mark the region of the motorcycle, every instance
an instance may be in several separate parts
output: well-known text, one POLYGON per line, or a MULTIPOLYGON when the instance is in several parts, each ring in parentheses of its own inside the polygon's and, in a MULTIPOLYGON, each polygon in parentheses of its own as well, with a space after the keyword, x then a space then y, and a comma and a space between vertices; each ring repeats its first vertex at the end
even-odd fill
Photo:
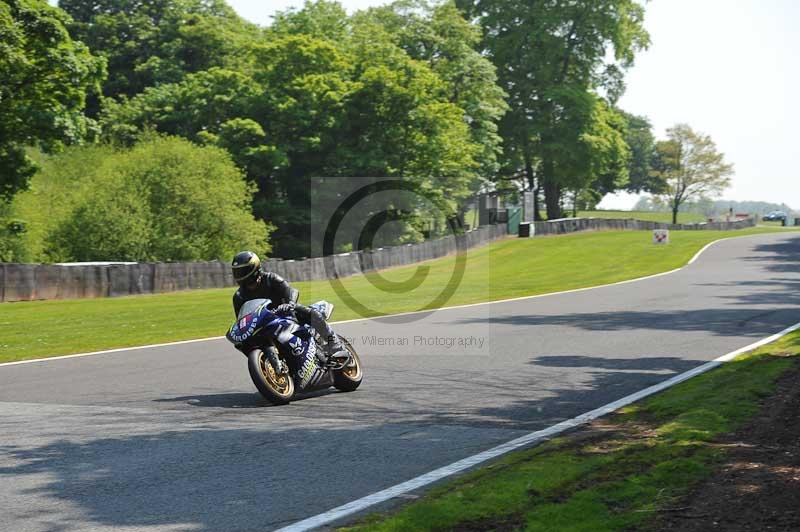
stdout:
MULTIPOLYGON (((288 404, 297 393, 320 390, 333 386, 339 390, 348 392, 356 390, 362 382, 363 374, 358 354, 344 337, 337 335, 350 356, 333 359, 329 357, 319 357, 317 351, 324 348, 324 340, 310 325, 300 325, 293 317, 276 314, 268 308, 271 303, 270 299, 255 299, 243 303, 236 320, 225 336, 247 357, 249 373, 258 391, 270 402, 277 405, 288 404), (325 364, 320 358, 328 358, 325 364)), ((333 311, 333 305, 325 300, 310 305, 328 319, 333 311)))

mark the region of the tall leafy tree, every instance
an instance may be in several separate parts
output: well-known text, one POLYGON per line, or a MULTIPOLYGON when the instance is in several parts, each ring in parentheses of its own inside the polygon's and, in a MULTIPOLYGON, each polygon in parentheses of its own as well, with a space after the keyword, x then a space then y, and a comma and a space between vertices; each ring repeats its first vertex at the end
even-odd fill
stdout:
MULTIPOLYGON (((188 75, 182 82, 151 87, 132 99, 108 105, 101 119, 106 138, 131 144, 150 128, 225 147, 259 190, 254 202, 254 214, 277 225, 274 236, 276 255, 287 257, 311 254, 309 231, 317 214, 310 206, 309 179, 318 177, 379 176, 413 177, 424 181, 431 191, 458 200, 469 194, 468 180, 476 173, 478 146, 472 141, 463 110, 447 99, 447 86, 424 62, 411 58, 377 26, 361 26, 339 42, 291 31, 275 32, 269 41, 251 46, 249 68, 238 73, 219 68, 188 75)), ((326 182, 331 191, 335 194, 335 182, 326 182)))
POLYGON ((625 135, 625 140, 632 152, 628 166, 629 181, 625 188, 627 191, 637 193, 644 192, 657 193, 663 190, 664 184, 657 173, 653 171, 652 165, 656 152, 656 140, 652 130, 652 125, 646 117, 632 114, 619 110, 626 122, 625 135))
POLYGON ((576 159, 584 165, 576 172, 578 184, 574 189, 579 193, 585 191, 592 200, 595 205, 607 194, 626 186, 629 181, 630 164, 632 151, 626 139, 627 124, 624 116, 600 98, 596 98, 588 128, 581 138, 583 153, 576 159))
POLYGON ((100 117, 103 134, 106 139, 132 146, 150 127, 161 132, 184 137, 197 142, 215 139, 223 124, 229 120, 246 115, 249 103, 260 95, 261 86, 248 74, 231 70, 213 68, 208 70, 189 75, 181 82, 149 87, 141 94, 133 98, 120 100, 106 100, 104 109, 100 117))
POLYGON ((725 162, 724 154, 718 152, 715 144, 710 136, 695 132, 687 124, 678 124, 667 131, 667 139, 658 142, 656 146, 657 154, 654 166, 658 175, 666 184, 661 196, 670 207, 673 214, 673 223, 677 223, 677 216, 681 205, 688 201, 717 196, 730 185, 730 177, 733 172, 733 165, 725 162))
POLYGON ((104 63, 102 59, 91 55, 87 47, 71 38, 65 27, 70 20, 62 11, 49 5, 43 0, 7 0, 0 3, 0 128, 0 200, 8 200, 19 190, 25 188, 36 167, 26 153, 26 147, 38 146, 50 151, 62 145, 82 141, 92 127, 92 122, 84 117, 83 112, 87 93, 98 90, 104 75, 104 63))
POLYGON ((603 91, 611 104, 623 93, 623 71, 632 65, 636 51, 648 46, 649 38, 643 27, 644 6, 634 0, 559 0, 544 2, 531 2, 519 0, 457 0, 457 4, 468 16, 478 20, 485 31, 484 45, 497 68, 501 85, 508 93, 511 110, 501 124, 501 134, 506 142, 507 152, 513 157, 504 168, 510 174, 519 173, 518 165, 523 165, 528 182, 533 181, 535 172, 544 188, 548 217, 560 217, 560 199, 571 164, 571 151, 590 127, 591 115, 587 103, 593 91, 603 91))
POLYGON ((311 1, 305 0, 303 8, 299 10, 291 9, 280 11, 273 16, 273 23, 268 29, 269 35, 295 35, 302 34, 324 39, 334 42, 341 42, 349 38, 351 31, 351 21, 342 5, 338 1, 324 0, 311 1))
POLYGON ((423 0, 402 0, 386 6, 371 9, 355 19, 377 22, 385 29, 390 39, 399 46, 411 57, 427 64, 444 83, 448 100, 463 110, 463 119, 468 124, 472 141, 481 148, 477 155, 478 171, 482 176, 493 176, 499 169, 498 157, 502 151, 502 140, 498 132, 498 122, 508 109, 505 99, 506 95, 498 84, 496 69, 489 59, 480 53, 482 32, 480 27, 464 19, 452 0, 434 4, 423 0))
MULTIPOLYGON (((107 97, 133 96, 154 85, 179 81, 188 73, 237 64, 242 47, 260 35, 259 28, 240 19, 224 0, 59 0, 59 6, 73 17, 73 22, 68 26, 72 36, 85 43, 95 52, 107 57, 109 76, 103 87, 103 95, 107 97)), ((92 99, 89 103, 89 113, 93 116, 100 112, 100 100, 92 99)))

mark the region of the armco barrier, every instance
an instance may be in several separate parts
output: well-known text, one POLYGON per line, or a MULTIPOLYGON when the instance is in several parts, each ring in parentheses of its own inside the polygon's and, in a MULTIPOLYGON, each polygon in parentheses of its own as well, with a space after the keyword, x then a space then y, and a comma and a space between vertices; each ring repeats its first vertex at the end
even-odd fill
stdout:
MULTIPOLYGON (((0 270, 0 300, 5 302, 44 299, 91 298, 167 292, 201 288, 229 287, 234 285, 228 263, 219 261, 188 263, 151 263, 48 265, 19 264, 5 263, 0 270)), ((332 277, 345 277, 363 272, 410 264, 442 257, 456 252, 459 247, 457 238, 463 239, 464 247, 471 248, 504 237, 507 233, 506 224, 480 227, 459 237, 451 236, 421 243, 340 254, 328 259, 314 258, 299 260, 270 259, 265 261, 264 267, 294 282, 326 279, 332 277)), ((683 230, 729 230, 755 226, 754 218, 740 221, 677 225, 629 219, 577 218, 531 223, 527 229, 533 228, 533 236, 563 234, 588 230, 645 230, 660 229, 683 230)))
POLYGON ((9 301, 30 300, 35 298, 35 265, 25 264, 6 264, 4 270, 4 301, 9 301))
POLYGON ((679 230, 734 230, 755 226, 755 219, 751 218, 730 222, 714 222, 690 224, 671 224, 659 222, 630 219, 573 218, 566 218, 557 220, 541 222, 532 222, 521 224, 520 236, 538 236, 564 234, 568 233, 591 230, 652 230, 656 229, 679 230), (522 228, 523 224, 528 226, 522 228), (529 231, 532 226, 533 231, 529 231))
MULTIPOLYGON (((229 264, 221 261, 187 263, 144 263, 41 265, 0 263, 0 301, 8 302, 41 299, 55 299, 105 297, 167 292, 191 289, 234 286, 229 264)), ((345 277, 367 271, 408 264, 442 257, 455 252, 458 248, 456 238, 452 236, 420 243, 339 254, 330 259, 314 258, 299 260, 267 259, 263 267, 294 282, 326 279, 330 277, 345 277)), ((506 225, 480 227, 463 235, 465 247, 473 247, 506 236, 506 225)))

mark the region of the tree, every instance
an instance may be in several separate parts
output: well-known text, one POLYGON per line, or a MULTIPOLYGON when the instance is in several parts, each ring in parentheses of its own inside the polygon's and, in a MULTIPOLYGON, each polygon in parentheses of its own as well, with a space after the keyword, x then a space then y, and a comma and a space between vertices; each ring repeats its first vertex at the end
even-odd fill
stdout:
MULTIPOLYGON (((93 52, 103 55, 107 59, 109 75, 102 92, 103 96, 114 98, 139 94, 147 88, 163 83, 178 82, 188 73, 199 72, 214 67, 232 67, 240 63, 241 52, 248 43, 259 38, 261 33, 255 25, 245 22, 222 0, 59 0, 59 6, 72 16, 73 21, 68 27, 72 37, 87 44, 93 52)), ((101 106, 100 99, 94 98, 89 101, 89 115, 98 116, 101 106)))
POLYGON ((82 113, 87 93, 99 90, 99 84, 104 77, 104 63, 102 59, 92 56, 84 45, 71 39, 65 27, 69 20, 63 12, 41 0, 12 0, 0 2, 0 128, 0 201, 8 201, 16 192, 25 188, 36 167, 26 151, 26 147, 37 146, 49 151, 56 150, 64 144, 79 143, 94 126, 82 113))
POLYGON ((24 242, 24 236, 27 231, 27 225, 26 221, 13 216, 10 203, 0 201, 0 262, 23 262, 27 260, 28 256, 28 251, 24 242))
POLYGON ((67 261, 99 260, 178 261, 221 259, 226 260, 242 247, 249 247, 265 254, 271 251, 267 242, 271 227, 254 219, 250 211, 252 191, 225 151, 214 147, 199 147, 184 139, 150 135, 131 149, 120 149, 102 145, 70 149, 44 162, 42 171, 35 176, 30 190, 19 195, 14 202, 15 214, 29 221, 28 247, 34 260, 67 261), (41 204, 51 205, 47 212, 42 212, 41 204))
POLYGON ((659 141, 656 146, 657 155, 654 167, 659 177, 664 181, 666 186, 662 196, 669 205, 673 214, 673 223, 677 223, 677 215, 682 204, 690 200, 719 195, 730 183, 729 177, 733 172, 733 166, 724 161, 724 155, 718 151, 710 136, 694 132, 687 124, 678 124, 667 131, 667 140, 659 141))
POLYGON ((351 32, 350 20, 343 6, 338 1, 321 0, 313 1, 305 0, 303 8, 299 10, 291 9, 277 12, 273 17, 273 23, 268 30, 269 34, 278 36, 295 35, 304 35, 313 36, 334 42, 342 42, 348 38, 351 32))
POLYGON ((626 119, 625 139, 631 151, 631 155, 628 167, 629 181, 625 187, 625 191, 638 193, 643 192, 657 193, 662 191, 665 185, 658 175, 652 171, 653 160, 656 155, 655 145, 656 141, 652 131, 652 126, 646 117, 634 115, 621 110, 617 111, 626 119))
POLYGON ((259 97, 262 88, 249 74, 218 68, 212 68, 206 71, 188 75, 180 82, 150 87, 136 97, 119 101, 107 100, 100 118, 102 137, 106 140, 130 146, 136 143, 149 128, 155 128, 160 132, 183 137, 198 142, 214 142, 223 124, 230 120, 247 115, 252 101, 259 97))
POLYGON ((631 156, 631 150, 625 138, 627 124, 623 115, 609 105, 601 98, 595 98, 594 104, 590 118, 585 123, 586 131, 580 136, 580 144, 574 148, 575 161, 578 166, 572 170, 574 177, 564 180, 566 185, 572 183, 571 189, 576 191, 576 196, 583 195, 584 201, 596 205, 605 195, 626 186, 629 179, 629 163, 631 156))
POLYGON ((445 83, 448 100, 463 110, 463 120, 468 124, 473 143, 481 149, 476 155, 480 176, 494 176, 499 169, 498 158, 502 151, 502 139, 498 132, 498 122, 509 108, 505 101, 506 94, 498 84, 496 67, 479 52, 481 37, 480 27, 465 20, 452 0, 433 5, 424 0, 401 0, 384 7, 372 8, 356 18, 356 24, 365 20, 377 22, 385 29, 389 37, 413 59, 426 63, 437 76, 445 83))
MULTIPOLYGON (((472 181, 477 175, 483 146, 477 141, 464 109, 452 100, 451 86, 425 61, 411 57, 380 24, 370 19, 342 20, 343 12, 332 8, 330 3, 318 2, 298 11, 278 15, 279 24, 268 30, 269 40, 254 43, 249 49, 247 65, 238 71, 216 68, 187 75, 182 81, 149 88, 135 97, 108 104, 101 118, 104 137, 129 146, 149 130, 181 135, 194 141, 224 147, 258 188, 253 204, 254 215, 277 226, 273 235, 276 252, 283 257, 307 256, 311 253, 309 229, 321 223, 310 203, 309 190, 312 178, 331 177, 386 176, 420 180, 432 194, 442 196, 457 204, 470 194, 472 181), (329 34, 337 36, 337 41, 325 37, 329 34)), ((316 187, 319 194, 336 195, 336 182, 328 180, 316 187)), ((422 237, 410 224, 401 238, 422 237)))
POLYGON ((457 4, 470 17, 477 19, 484 28, 484 44, 497 69, 501 85, 508 94, 511 110, 502 122, 500 131, 505 141, 506 153, 512 157, 503 168, 510 176, 524 175, 529 184, 534 179, 544 187, 548 218, 560 217, 560 201, 572 156, 570 148, 576 145, 590 126, 579 119, 592 120, 587 101, 592 93, 602 90, 610 104, 614 103, 623 90, 622 72, 632 65, 635 53, 648 45, 649 37, 642 25, 644 8, 635 0, 562 0, 532 3, 520 0, 458 0, 457 4))

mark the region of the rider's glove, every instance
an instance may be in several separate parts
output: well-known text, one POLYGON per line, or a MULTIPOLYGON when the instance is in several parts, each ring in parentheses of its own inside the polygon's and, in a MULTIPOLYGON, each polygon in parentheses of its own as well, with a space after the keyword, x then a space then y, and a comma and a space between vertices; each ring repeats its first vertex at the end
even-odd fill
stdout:
POLYGON ((295 307, 294 303, 284 303, 276 307, 275 313, 281 315, 289 315, 293 312, 295 307))

